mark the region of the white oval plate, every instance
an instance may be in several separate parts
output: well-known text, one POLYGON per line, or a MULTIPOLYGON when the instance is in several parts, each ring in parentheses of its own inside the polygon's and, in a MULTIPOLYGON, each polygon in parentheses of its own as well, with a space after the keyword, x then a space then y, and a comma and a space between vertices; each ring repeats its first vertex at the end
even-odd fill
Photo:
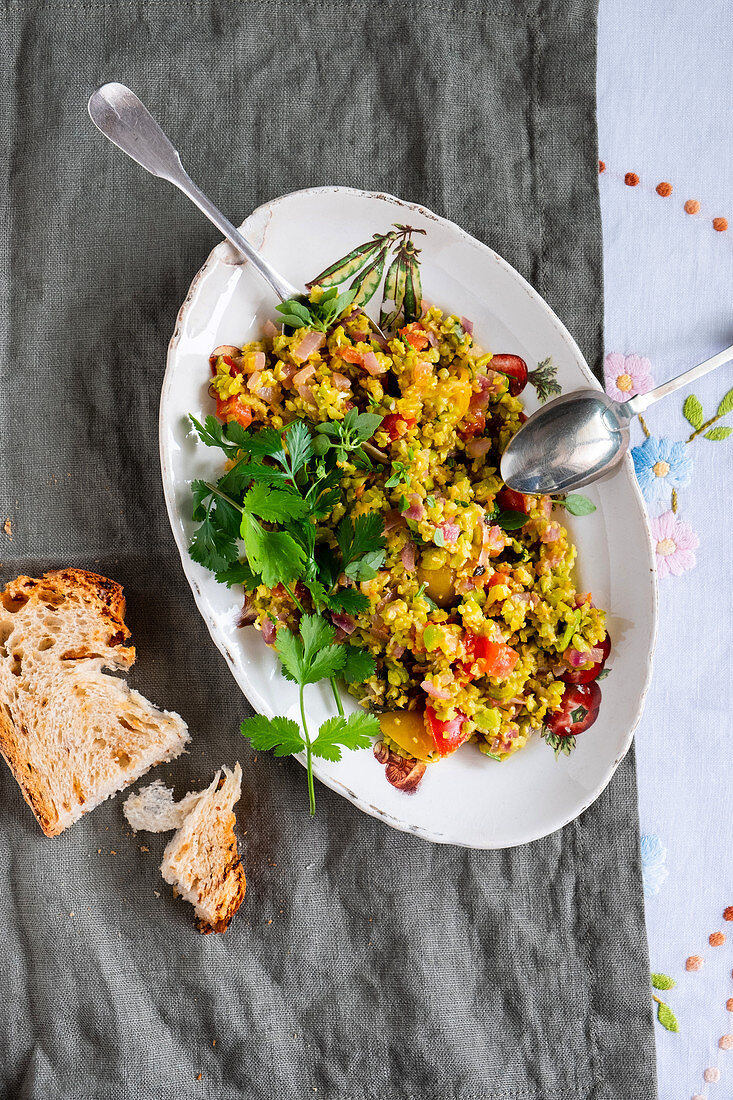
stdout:
MULTIPOLYGON (((649 681, 656 626, 656 587, 652 545, 642 501, 628 456, 614 475, 586 490, 597 506, 595 514, 567 522, 579 550, 578 587, 592 591, 596 604, 609 610, 609 629, 614 645, 598 721, 578 739, 574 753, 557 758, 539 737, 502 765, 484 757, 471 744, 428 770, 417 792, 409 796, 391 787, 370 749, 346 753, 337 765, 318 759, 313 770, 321 781, 385 823, 433 841, 482 848, 500 848, 530 842, 564 826, 590 805, 605 787, 630 745, 649 681)), ((246 236, 296 286, 378 231, 402 221, 427 231, 419 242, 424 300, 474 320, 476 341, 487 350, 515 352, 531 366, 552 355, 563 390, 598 385, 570 334, 532 287, 496 253, 432 212, 387 195, 330 187, 295 192, 260 207, 241 226, 246 236)), ((197 274, 179 314, 169 350, 160 406, 161 465, 167 508, 185 572, 203 618, 243 692, 260 713, 298 718, 296 689, 279 674, 277 658, 253 628, 236 628, 242 589, 229 590, 189 558, 187 550, 195 525, 190 519, 190 480, 219 473, 221 454, 198 443, 186 414, 202 418, 213 409, 208 392, 208 356, 216 345, 254 340, 266 318, 274 316, 275 297, 249 266, 236 263, 227 244, 218 245, 197 274)), ((312 732, 334 710, 330 691, 308 687, 308 711, 312 732)), ((529 412, 538 407, 534 391, 528 386, 523 396, 529 412)), ((307 794, 303 782, 303 814, 307 813, 307 794)))

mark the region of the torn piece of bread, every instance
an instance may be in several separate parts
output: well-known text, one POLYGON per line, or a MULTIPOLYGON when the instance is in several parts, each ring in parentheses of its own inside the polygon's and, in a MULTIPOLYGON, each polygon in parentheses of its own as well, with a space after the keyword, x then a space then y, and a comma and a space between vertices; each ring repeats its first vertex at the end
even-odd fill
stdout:
POLYGON ((245 897, 246 879, 239 857, 235 830, 236 820, 233 807, 241 795, 241 767, 237 761, 233 772, 223 766, 205 791, 187 794, 178 804, 173 802, 172 792, 157 781, 125 801, 124 812, 131 827, 155 832, 173 828, 177 829, 165 850, 160 872, 174 890, 195 907, 200 932, 224 932, 245 897))
POLYGON ((161 780, 156 780, 138 792, 128 796, 124 803, 123 809, 128 822, 135 831, 143 830, 153 832, 161 832, 177 830, 181 827, 187 815, 205 792, 191 792, 178 802, 174 801, 173 791, 164 785, 161 780))
POLYGON ((41 580, 22 576, 9 583, 0 594, 0 749, 46 835, 55 837, 78 818, 146 773, 151 767, 179 756, 189 738, 185 723, 176 713, 160 711, 118 677, 102 670, 127 670, 135 661, 135 648, 124 644, 130 635, 124 621, 125 604, 121 585, 85 570, 70 568, 45 574, 41 580))

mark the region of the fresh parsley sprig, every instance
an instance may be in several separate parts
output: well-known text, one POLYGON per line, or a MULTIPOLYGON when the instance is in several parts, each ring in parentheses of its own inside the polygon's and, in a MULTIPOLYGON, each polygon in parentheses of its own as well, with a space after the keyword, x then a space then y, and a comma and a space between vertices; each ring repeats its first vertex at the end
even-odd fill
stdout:
POLYGON ((284 675, 298 685, 301 727, 296 721, 280 716, 269 719, 259 714, 241 722, 241 734, 250 740, 253 749, 260 751, 273 751, 276 756, 287 756, 305 751, 308 782, 310 813, 315 814, 315 801, 312 762, 314 756, 336 762, 341 759, 342 748, 355 749, 367 747, 380 730, 378 718, 367 713, 339 714, 327 719, 320 727, 317 735, 313 740, 309 734, 304 702, 304 690, 307 685, 340 675, 349 680, 365 678, 374 673, 374 659, 366 653, 335 642, 334 627, 318 614, 304 614, 300 621, 300 637, 285 626, 278 631, 275 648, 280 658, 284 675))

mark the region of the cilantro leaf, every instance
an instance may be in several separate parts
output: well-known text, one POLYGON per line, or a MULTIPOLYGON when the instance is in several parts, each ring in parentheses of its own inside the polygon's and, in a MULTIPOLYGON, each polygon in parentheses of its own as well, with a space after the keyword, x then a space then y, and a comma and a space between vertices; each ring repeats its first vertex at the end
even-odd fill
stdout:
POLYGON ((303 643, 289 628, 284 627, 277 631, 274 647, 280 658, 284 671, 290 679, 300 683, 305 672, 305 665, 303 655, 303 643))
POLYGON ((285 523, 289 520, 302 518, 307 515, 309 511, 308 506, 298 492, 290 488, 272 488, 256 482, 243 499, 243 505, 245 510, 268 522, 285 523))
POLYGON ((276 457, 280 453, 284 454, 281 435, 279 431, 271 427, 267 427, 248 437, 242 445, 242 449, 246 450, 252 457, 276 457))
POLYGON ((257 519, 245 510, 241 523, 241 536, 244 541, 247 558, 253 570, 260 573, 266 586, 272 588, 281 583, 288 584, 302 575, 305 565, 305 555, 301 546, 287 532, 271 531, 264 529, 257 519))
POLYGON ((217 572, 216 577, 219 582, 231 587, 237 584, 242 584, 247 591, 253 591, 256 587, 262 583, 262 577, 258 574, 253 572, 247 561, 241 561, 234 562, 225 569, 217 572))
POLYGON ((328 605, 331 610, 353 615, 366 610, 369 605, 369 600, 361 591, 355 588, 346 588, 338 591, 332 594, 328 597, 328 605))
POLYGON ((216 526, 211 517, 207 517, 195 533, 188 552, 194 561, 216 573, 223 571, 230 562, 238 558, 239 554, 236 541, 225 531, 216 526))
POLYGON ((206 417, 203 425, 189 413, 189 418, 195 427, 200 439, 207 446, 221 448, 229 458, 235 457, 240 447, 239 442, 230 442, 225 435, 225 427, 212 413, 206 417))
POLYGON ((318 735, 311 745, 313 755, 338 763, 342 756, 341 748, 356 749, 369 747, 372 739, 380 733, 379 721, 375 716, 363 712, 351 714, 347 717, 338 715, 328 719, 321 725, 318 735))
POLYGON ((343 645, 330 645, 325 649, 320 651, 313 659, 310 664, 309 669, 304 680, 305 685, 316 683, 323 679, 329 679, 340 673, 344 666, 346 655, 343 645))
POLYGON ((285 436, 288 453, 288 462, 289 470, 293 478, 302 470, 314 453, 310 430, 303 421, 295 421, 286 429, 285 436))
POLYGON ((359 515, 353 523, 348 515, 344 516, 336 531, 336 538, 345 564, 361 557, 368 552, 384 549, 384 526, 382 516, 375 512, 359 515))
POLYGON ((191 489, 193 498, 192 519, 195 521, 200 522, 207 518, 208 510, 205 502, 212 496, 212 490, 208 483, 198 479, 191 482, 191 489))
POLYGON ((376 668, 375 658, 365 650, 352 645, 345 645, 346 659, 342 672, 343 679, 349 684, 362 683, 374 675, 376 668))
POLYGON ((306 746, 297 723, 293 720, 278 716, 269 719, 262 715, 255 715, 241 722, 240 731, 243 736, 250 740, 252 748, 257 751, 274 751, 275 756, 282 757, 303 751, 306 746))
POLYGON ((320 615, 310 614, 302 617, 300 624, 300 630, 303 641, 305 663, 310 664, 320 650, 328 646, 333 642, 335 631, 332 625, 320 615))

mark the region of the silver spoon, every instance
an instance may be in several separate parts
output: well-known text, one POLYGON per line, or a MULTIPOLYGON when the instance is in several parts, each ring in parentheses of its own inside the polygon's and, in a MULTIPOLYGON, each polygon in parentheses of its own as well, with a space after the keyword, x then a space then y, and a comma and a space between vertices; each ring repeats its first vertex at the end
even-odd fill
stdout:
POLYGON ((729 347, 696 367, 642 395, 638 395, 623 403, 615 402, 602 391, 594 389, 580 390, 558 397, 533 414, 511 440, 502 457, 500 468, 502 478, 511 489, 528 494, 561 494, 597 480, 613 469, 621 460, 629 445, 629 425, 632 418, 660 399, 689 384, 733 358, 733 347, 729 347))
POLYGON ((140 100, 130 89, 119 83, 113 82, 102 85, 89 98, 88 109, 92 121, 105 136, 150 173, 171 183, 182 191, 253 266, 282 301, 302 297, 303 293, 282 276, 263 258, 193 182, 183 168, 179 154, 140 100))

